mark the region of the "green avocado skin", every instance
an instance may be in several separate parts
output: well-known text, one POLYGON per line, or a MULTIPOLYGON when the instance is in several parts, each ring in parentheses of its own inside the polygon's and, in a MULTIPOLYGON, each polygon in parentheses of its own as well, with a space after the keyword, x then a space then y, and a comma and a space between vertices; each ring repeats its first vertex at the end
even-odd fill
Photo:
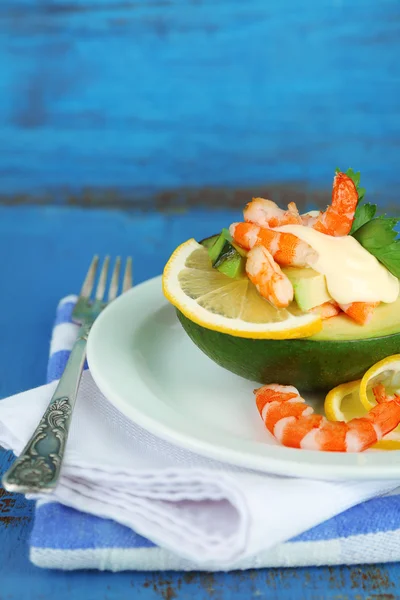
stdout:
POLYGON ((178 318, 184 329, 194 343, 211 359, 219 365, 232 372, 245 378, 262 384, 275 383, 286 385, 294 385, 301 392, 326 392, 339 384, 361 378, 368 368, 383 358, 400 352, 400 333, 382 337, 354 340, 309 340, 305 339, 289 340, 263 340, 239 338, 207 329, 191 321, 177 310, 178 318))

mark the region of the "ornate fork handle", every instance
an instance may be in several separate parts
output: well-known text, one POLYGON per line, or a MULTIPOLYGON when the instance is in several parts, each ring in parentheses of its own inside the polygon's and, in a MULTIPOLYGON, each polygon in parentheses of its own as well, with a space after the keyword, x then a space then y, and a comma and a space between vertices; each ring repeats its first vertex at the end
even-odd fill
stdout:
POLYGON ((51 493, 57 485, 75 403, 86 355, 87 339, 92 323, 81 326, 79 333, 65 369, 47 409, 34 433, 22 452, 5 475, 2 482, 5 489, 12 492, 31 493, 51 493))

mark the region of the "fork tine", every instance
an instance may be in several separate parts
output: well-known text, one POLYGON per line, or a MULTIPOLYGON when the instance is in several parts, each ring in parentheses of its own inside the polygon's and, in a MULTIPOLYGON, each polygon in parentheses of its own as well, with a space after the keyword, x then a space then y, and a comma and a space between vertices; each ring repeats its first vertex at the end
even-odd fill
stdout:
POLYGON ((95 255, 93 258, 90 266, 81 289, 80 296, 82 297, 89 298, 92 292, 98 265, 99 259, 98 255, 95 255))
POLYGON ((126 263, 125 271, 124 275, 123 284, 123 289, 122 291, 123 293, 127 291, 131 288, 133 284, 132 271, 132 258, 128 256, 126 263))
POLYGON ((116 297, 118 293, 119 278, 121 262, 121 258, 117 256, 115 263, 114 269, 112 275, 110 285, 108 296, 108 302, 109 302, 113 301, 116 297))
POLYGON ((109 263, 110 261, 110 257, 106 256, 103 263, 96 291, 96 300, 98 301, 102 301, 105 293, 109 263))

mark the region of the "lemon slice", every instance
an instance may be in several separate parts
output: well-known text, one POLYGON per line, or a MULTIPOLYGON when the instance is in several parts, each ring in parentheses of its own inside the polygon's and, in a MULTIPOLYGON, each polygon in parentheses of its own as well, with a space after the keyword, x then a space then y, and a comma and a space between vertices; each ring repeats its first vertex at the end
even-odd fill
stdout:
POLYGON ((331 390, 327 395, 325 399, 324 408, 327 419, 331 421, 348 421, 353 418, 363 416, 367 411, 360 400, 359 391, 361 380, 357 380, 351 382, 345 383, 338 386, 331 390))
POLYGON ((396 392, 400 394, 400 354, 396 354, 385 358, 374 365, 364 374, 360 384, 360 399, 366 410, 371 410, 376 404, 372 390, 373 386, 378 383, 383 383, 389 395, 396 392))
MULTIPOLYGON (((388 394, 400 393, 400 354, 396 354, 385 358, 374 365, 366 372, 361 380, 359 394, 361 403, 367 411, 372 409, 376 404, 372 390, 373 386, 378 383, 383 383, 388 394)), ((400 450, 400 425, 376 444, 372 447, 387 450, 400 450)))
MULTIPOLYGON (((332 421, 348 421, 356 417, 360 417, 364 415, 376 405, 376 402, 373 395, 372 388, 376 383, 383 382, 389 395, 395 392, 400 393, 400 355, 394 355, 386 358, 373 365, 365 374, 362 379, 340 385, 336 387, 327 394, 324 405, 325 413, 327 418, 332 421)), ((400 426, 399 426, 374 445, 372 449, 389 450, 400 450, 400 426)))
MULTIPOLYGON (((343 421, 347 422, 353 418, 360 417, 367 414, 367 410, 361 401, 359 392, 360 388, 361 380, 358 380, 343 384, 336 387, 327 394, 324 405, 325 414, 328 419, 332 421, 343 421)), ((396 450, 400 449, 400 431, 396 429, 371 447, 371 449, 378 450, 396 450)))
POLYGON ((165 267, 163 275, 163 292, 167 299, 190 320, 206 328, 239 337, 265 339, 287 339, 311 336, 322 328, 322 321, 318 315, 301 313, 294 303, 287 309, 277 309, 259 295, 255 287, 246 276, 234 279, 228 277, 212 267, 207 250, 193 239, 189 239, 175 250, 165 267))

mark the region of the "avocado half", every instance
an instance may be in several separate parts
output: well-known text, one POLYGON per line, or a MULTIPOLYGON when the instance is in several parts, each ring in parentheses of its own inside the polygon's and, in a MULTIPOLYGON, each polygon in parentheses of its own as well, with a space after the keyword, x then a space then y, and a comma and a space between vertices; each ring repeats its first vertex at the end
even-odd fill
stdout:
POLYGON ((274 383, 293 385, 301 392, 326 392, 339 384, 358 379, 376 362, 390 355, 400 353, 400 297, 395 303, 379 306, 370 324, 363 326, 355 324, 347 316, 338 316, 324 322, 322 331, 309 338, 286 340, 264 340, 240 338, 207 329, 191 321, 177 309, 177 315, 184 329, 194 343, 211 359, 222 367, 245 378, 263 384, 274 383))

